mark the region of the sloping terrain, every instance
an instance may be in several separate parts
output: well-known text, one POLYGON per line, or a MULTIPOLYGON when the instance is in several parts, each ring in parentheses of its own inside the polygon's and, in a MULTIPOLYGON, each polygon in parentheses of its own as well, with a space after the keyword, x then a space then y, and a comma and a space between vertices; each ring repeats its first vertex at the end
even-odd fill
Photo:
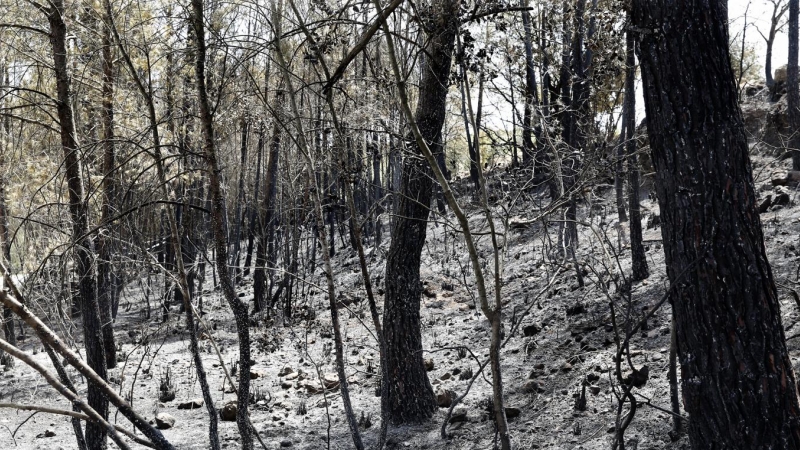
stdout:
MULTIPOLYGON (((502 358, 508 416, 516 448, 608 449, 614 434, 619 389, 614 372, 615 338, 610 305, 613 301, 620 334, 659 301, 668 289, 657 221, 658 207, 652 200, 642 201, 647 228, 644 236, 651 273, 647 280, 630 284, 630 304, 624 294, 629 263, 625 226, 618 225, 611 191, 581 205, 579 261, 583 262, 585 286, 579 287, 573 264, 558 255, 558 223, 520 224, 547 200, 532 192, 512 213, 504 253, 503 287, 505 336, 502 358), (586 407, 577 409, 580 392, 585 389, 586 407)), ((426 286, 422 310, 425 357, 430 359, 429 378, 442 402, 465 392, 473 375, 478 375, 465 399, 455 407, 445 440, 439 436, 448 408, 441 408, 429 423, 390 428, 389 448, 493 449, 494 429, 487 410, 491 391, 488 372, 477 373, 488 357, 489 325, 474 305, 467 253, 450 223, 441 218, 431 222, 421 272, 426 286)), ((299 280, 295 318, 286 327, 282 316, 255 320, 253 367, 237 371, 253 379, 252 420, 267 448, 327 449, 340 449, 352 447, 337 388, 329 316, 320 269, 309 280, 299 280)), ((115 329, 125 358, 111 373, 112 383, 148 418, 164 412, 176 420, 164 433, 179 449, 207 448, 207 413, 205 408, 181 409, 200 397, 182 318, 176 313, 164 324, 155 310, 151 320, 144 320, 144 282, 128 285, 115 329), (159 401, 159 386, 168 373, 177 395, 173 401, 159 401)), ((364 428, 367 447, 374 447, 380 426, 380 399, 376 396, 379 360, 355 254, 345 248, 334 259, 335 277, 341 308, 352 399, 364 428)), ((638 368, 648 367, 649 377, 641 388, 633 389, 640 404, 625 436, 630 448, 651 449, 689 448, 684 438, 673 441, 670 431, 668 368, 670 340, 670 308, 666 303, 631 340, 631 362, 638 368)), ((760 199, 771 199, 761 215, 769 256, 781 293, 783 321, 788 337, 799 331, 797 305, 790 294, 796 283, 796 238, 800 229, 796 192, 790 187, 773 187, 770 180, 787 171, 787 163, 755 156, 754 165, 760 199)), ((231 370, 237 356, 233 319, 217 291, 203 293, 204 312, 200 347, 218 409, 235 399, 220 364, 231 370)), ((0 448, 70 449, 76 447, 68 418, 6 409, 0 420, 0 448)), ((69 408, 68 404, 28 368, 21 364, 1 374, 0 401, 69 408)), ((367 248, 370 267, 380 295, 388 234, 382 248, 367 248)), ((224 448, 239 447, 235 422, 222 421, 220 431, 224 448)), ((21 345, 39 361, 50 364, 30 333, 21 345)), ((477 208, 471 207, 474 228, 485 229, 477 208)), ((238 292, 252 299, 252 288, 246 279, 238 292)), ((491 257, 488 237, 480 241, 484 258, 491 257)), ((797 340, 788 341, 793 358, 800 357, 797 340)), ((84 395, 87 386, 74 371, 70 372, 84 395)), ((112 419, 126 425, 112 410, 112 419)))

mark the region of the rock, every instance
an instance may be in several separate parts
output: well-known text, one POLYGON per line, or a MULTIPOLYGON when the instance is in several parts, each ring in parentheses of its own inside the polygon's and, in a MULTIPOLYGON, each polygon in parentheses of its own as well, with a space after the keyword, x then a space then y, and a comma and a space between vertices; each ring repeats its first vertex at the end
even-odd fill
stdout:
POLYGON ((568 316, 572 316, 585 313, 587 311, 586 310, 585 306, 581 303, 576 303, 576 304, 566 309, 566 315, 568 316))
POLYGON ((289 389, 292 387, 292 383, 287 381, 285 381, 281 383, 281 388, 284 389, 289 389))
POLYGON ((160 413, 156 415, 155 422, 157 428, 162 430, 171 428, 174 426, 176 419, 172 416, 166 413, 160 413))
POLYGON ((200 408, 204 405, 204 400, 201 398, 195 398, 186 402, 178 403, 178 410, 183 410, 187 409, 190 410, 200 408))
POLYGON ((775 83, 785 83, 787 79, 788 67, 786 64, 775 69, 773 79, 775 83))
POLYGON ((537 323, 534 323, 523 327, 523 335, 526 337, 530 337, 535 335, 539 333, 542 329, 541 325, 537 323))
POLYGON ((521 413, 521 412, 520 408, 514 407, 505 407, 505 411, 507 419, 512 419, 518 417, 521 413))
POLYGON ((298 373, 294 372, 296 373, 291 373, 285 376, 285 380, 288 381, 292 381, 298 378, 299 377, 299 373, 298 373))
MULTIPOLYGON (((758 208, 758 212, 763 214, 767 212, 772 204, 772 195, 770 194, 766 196, 766 198, 759 204, 758 208)), ((775 180, 773 180, 773 183, 775 183, 775 180)))
POLYGON ((279 371, 278 376, 282 377, 286 376, 295 372, 291 367, 285 366, 287 367, 284 367, 279 371))
POLYGON ((306 390, 308 394, 313 395, 320 394, 323 392, 323 388, 318 384, 314 382, 306 382, 303 386, 306 390))
POLYGON ((442 309, 444 306, 444 301, 440 300, 436 300, 438 301, 434 301, 428 304, 427 307, 433 309, 442 309))
POLYGON ((284 448, 291 447, 292 447, 293 443, 289 440, 284 440, 280 442, 280 447, 284 448))
POLYGON ((426 371, 430 371, 434 369, 434 362, 432 358, 425 358, 423 361, 424 367, 426 371))
POLYGON ((645 364, 641 369, 635 370, 628 376, 623 380, 625 384, 632 385, 638 388, 642 388, 646 383, 649 378, 649 367, 645 364))
POLYGON ((444 408, 449 407, 456 398, 456 394, 454 391, 440 388, 436 393, 436 397, 437 405, 444 408))
POLYGON ((787 192, 786 188, 778 187, 776 195, 772 202, 773 209, 775 209, 775 206, 787 206, 791 204, 791 196, 789 192, 787 192))
POLYGON ((237 403, 232 401, 223 406, 220 410, 220 417, 222 421, 235 421, 236 419, 238 408, 237 403))
POLYGON ((340 383, 337 373, 325 373, 322 378, 322 383, 326 390, 333 390, 338 388, 340 383))
POLYGON ((165 385, 160 388, 158 400, 163 403, 171 401, 175 399, 176 395, 175 391, 174 386, 170 385, 165 385))
POLYGON ((566 372, 571 371, 573 367, 570 363, 566 362, 560 367, 561 371, 566 372))
POLYGON ((600 387, 595 385, 591 385, 589 388, 590 392, 594 395, 598 395, 600 392, 600 387))
POLYGON ((544 391, 539 382, 532 380, 526 380, 521 387, 522 392, 527 393, 539 393, 544 391))
POLYGON ((264 373, 262 372, 263 371, 250 369, 249 374, 251 380, 255 379, 262 378, 264 377, 264 373))
POLYGON ((646 229, 650 229, 659 226, 661 222, 660 214, 653 214, 648 217, 646 224, 646 229))
MULTIPOLYGON (((773 173, 771 182, 773 186, 785 186, 790 184, 794 185, 800 182, 800 171, 794 170, 789 170, 785 175, 778 173, 773 173)), ((781 192, 787 192, 782 190, 781 192)))
POLYGON ((49 429, 46 429, 45 432, 40 434, 35 437, 40 438, 48 438, 56 436, 56 434, 53 430, 49 429))
POLYGON ((449 421, 450 425, 451 424, 467 422, 467 410, 464 408, 457 408, 453 413, 449 421))
POLYGON ((451 373, 447 372, 445 373, 439 377, 440 380, 445 381, 451 379, 452 377, 451 373))

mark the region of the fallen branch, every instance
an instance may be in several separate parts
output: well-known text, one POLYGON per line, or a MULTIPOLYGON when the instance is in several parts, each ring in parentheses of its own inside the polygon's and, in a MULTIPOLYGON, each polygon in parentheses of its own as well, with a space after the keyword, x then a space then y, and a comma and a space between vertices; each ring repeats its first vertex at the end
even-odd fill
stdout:
MULTIPOLYGON (((86 421, 94 421, 94 419, 85 414, 69 410, 54 408, 43 406, 12 403, 0 403, 0 408, 8 408, 18 410, 32 411, 67 416, 86 421)), ((155 448, 152 443, 137 436, 128 430, 118 425, 112 425, 116 430, 124 434, 134 441, 138 444, 151 448, 155 448)))
MULTIPOLYGON (((110 436, 122 450, 128 450, 130 449, 113 427, 92 408, 82 400, 58 380, 56 376, 30 357, 30 356, 11 344, 0 338, 0 349, 26 364, 41 374, 49 384, 65 397, 87 414, 93 421, 102 425, 108 429, 110 436)), ((5 292, 0 291, 0 298, 7 297, 5 292)))

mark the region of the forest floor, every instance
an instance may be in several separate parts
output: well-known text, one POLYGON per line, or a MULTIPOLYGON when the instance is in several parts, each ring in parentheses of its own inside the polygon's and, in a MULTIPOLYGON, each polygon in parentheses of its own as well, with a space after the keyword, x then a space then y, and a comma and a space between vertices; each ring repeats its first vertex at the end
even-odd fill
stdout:
MULTIPOLYGON (((558 276, 547 252, 557 237, 557 226, 545 231, 540 224, 511 227, 506 238, 502 294, 504 301, 506 342, 501 353, 507 406, 513 440, 517 449, 608 449, 612 439, 618 403, 613 391, 618 388, 613 373, 615 347, 609 303, 613 300, 621 319, 629 306, 616 290, 614 279, 621 282, 620 269, 629 274, 630 258, 617 219, 612 189, 607 189, 580 210, 580 259, 590 268, 581 288, 569 263, 558 276), (584 380, 588 380, 586 411, 575 410, 576 398, 584 380)), ((250 368, 255 402, 251 406, 252 422, 268 448, 345 449, 353 447, 337 388, 322 395, 316 367, 325 379, 336 378, 328 306, 320 269, 298 288, 296 319, 286 327, 281 316, 252 328, 254 366, 250 368)), ((132 400, 134 408, 150 419, 163 412, 176 418, 174 426, 163 433, 179 449, 207 449, 207 409, 177 409, 180 403, 201 397, 190 355, 183 319, 177 314, 162 324, 157 310, 145 321, 143 283, 133 282, 126 288, 115 330, 125 360, 110 372, 113 385, 132 400), (176 400, 159 403, 159 383, 168 371, 176 386, 176 400)), ((461 396, 470 381, 461 375, 478 369, 488 356, 490 325, 474 305, 466 252, 453 231, 439 220, 430 223, 421 272, 426 287, 422 302, 424 357, 432 359, 433 367, 428 373, 435 391, 451 390, 461 396), (458 352, 458 346, 466 346, 470 352, 458 352)), ((347 247, 334 257, 336 287, 346 308, 342 315, 346 360, 354 409, 361 418, 367 448, 375 447, 380 425, 380 401, 376 394, 378 351, 371 329, 357 258, 347 247)), ((641 405, 625 435, 631 449, 688 449, 685 437, 672 442, 669 410, 668 366, 670 341, 670 308, 666 303, 632 340, 632 361, 637 367, 648 366, 650 376, 645 386, 635 390, 641 405)), ((759 199, 789 193, 788 204, 774 206, 761 215, 770 261, 779 286, 784 325, 789 336, 800 319, 796 305, 785 288, 796 280, 796 237, 800 232, 800 204, 794 191, 770 186, 773 173, 785 173, 789 164, 755 156, 754 163, 759 199)), ((448 427, 449 439, 442 439, 439 432, 448 408, 440 408, 430 421, 416 426, 390 427, 388 448, 433 449, 493 449, 495 431, 485 406, 491 392, 488 370, 478 377, 464 401, 454 409, 461 421, 448 427)), ((220 348, 223 363, 229 366, 237 359, 235 331, 231 314, 218 292, 204 292, 204 320, 211 330, 201 330, 201 351, 217 408, 236 398, 224 381, 223 370, 208 333, 220 348)), ((6 409, 0 420, 0 449, 76 449, 68 418, 6 409)), ((644 236, 651 277, 631 284, 633 323, 668 290, 659 226, 646 227, 644 236)), ((0 375, 0 397, 2 401, 70 408, 32 369, 19 363, 0 375)), ((385 233, 382 248, 368 247, 369 264, 380 294, 388 239, 385 233)), ((530 195, 512 210, 512 224, 546 204, 545 197, 530 195)), ((224 448, 240 447, 236 422, 220 422, 220 436, 224 448)), ((29 335, 20 345, 38 361, 50 366, 37 340, 29 335)), ((644 199, 642 223, 651 223, 659 211, 656 202, 644 199)), ((476 229, 486 228, 475 205, 469 207, 476 229)), ((246 278, 239 291, 247 301, 252 298, 252 286, 246 278)), ((788 341, 793 361, 800 359, 800 345, 794 340, 788 341)), ((87 384, 73 371, 69 372, 84 396, 87 384)), ((495 180, 501 187, 509 182, 511 175, 497 173, 495 180)), ((69 330, 80 350, 80 327, 69 330)), ((488 238, 481 238, 483 254, 490 255, 488 238)), ((129 426, 112 408, 111 420, 129 426)))

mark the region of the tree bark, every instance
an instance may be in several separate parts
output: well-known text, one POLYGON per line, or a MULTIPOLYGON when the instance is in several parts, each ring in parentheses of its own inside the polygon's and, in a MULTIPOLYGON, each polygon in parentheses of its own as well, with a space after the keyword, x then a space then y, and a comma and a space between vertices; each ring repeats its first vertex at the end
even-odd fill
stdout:
POLYGON ((798 31, 798 17, 800 13, 800 0, 789 0, 789 28, 788 32, 789 44, 787 74, 786 86, 787 92, 787 104, 789 124, 792 133, 789 139, 788 146, 791 152, 792 158, 792 170, 800 170, 800 128, 800 88, 798 74, 798 39, 800 35, 798 31))
POLYGON ((640 185, 639 177, 640 173, 636 148, 637 150, 635 131, 636 126, 635 93, 635 39, 632 31, 628 30, 626 34, 626 71, 624 104, 625 114, 625 141, 628 169, 628 183, 630 224, 630 238, 632 257, 632 280, 637 281, 645 279, 649 276, 649 271, 643 242, 639 193, 640 185))
MULTIPOLYGON (((61 145, 64 156, 64 165, 66 172, 70 214, 73 224, 72 236, 75 249, 75 267, 78 284, 84 336, 84 343, 87 363, 102 380, 107 380, 107 368, 103 340, 99 306, 96 294, 96 279, 93 266, 94 252, 93 242, 88 232, 88 207, 85 201, 81 167, 72 108, 69 77, 67 70, 66 27, 63 17, 65 12, 63 0, 53 0, 48 11, 48 20, 50 28, 50 41, 53 59, 57 93, 57 112, 60 128, 61 145)), ((108 429, 96 423, 86 423, 86 442, 89 450, 106 449, 108 429)), ((99 387, 93 384, 88 385, 88 404, 105 420, 108 416, 108 400, 99 387)))
MULTIPOLYGON (((419 422, 430 418, 437 407, 432 388, 423 365, 420 325, 420 297, 423 289, 420 280, 420 259, 425 240, 433 182, 431 169, 420 156, 421 152, 413 138, 407 140, 408 149, 417 157, 408 157, 403 164, 401 194, 386 265, 386 285, 384 319, 384 337, 386 344, 386 360, 389 376, 388 398, 389 418, 394 423, 419 422)), ((458 19, 460 0, 447 0, 428 5, 424 13, 436 28, 431 31, 421 69, 422 76, 415 118, 424 139, 429 142, 435 154, 442 152, 442 128, 445 118, 447 89, 458 19)))
POLYGON ((221 185, 221 170, 218 163, 214 139, 213 120, 206 84, 205 66, 206 58, 206 49, 204 19, 204 0, 192 0, 191 20, 196 40, 195 72, 200 121, 203 139, 204 154, 207 165, 209 181, 209 192, 211 199, 211 225, 216 253, 215 261, 223 294, 234 315, 239 346, 239 368, 241 372, 237 393, 238 410, 236 420, 243 450, 253 450, 253 441, 249 416, 249 389, 250 383, 249 370, 251 357, 248 306, 237 297, 230 271, 227 266, 228 252, 224 218, 225 214, 224 201, 221 185))
MULTIPOLYGON (((536 99, 536 93, 537 89, 535 75, 533 58, 532 31, 530 11, 524 10, 522 14, 524 33, 523 37, 525 53, 525 98, 522 131, 523 155, 523 164, 534 169, 534 173, 538 173, 536 166, 533 136, 533 112, 536 99)), ((527 6, 529 2, 526 0, 525 5, 527 6)))
MULTIPOLYGON (((114 65, 112 50, 112 39, 110 25, 110 17, 105 17, 102 25, 102 66, 103 70, 102 87, 103 167, 103 179, 102 186, 103 196, 101 210, 101 223, 106 232, 99 235, 98 242, 98 299, 102 324, 103 344, 108 369, 116 367, 116 347, 113 330, 112 309, 114 286, 111 261, 113 252, 113 242, 110 236, 114 227, 109 223, 114 212, 116 194, 113 97, 114 93, 114 65)), ((110 7, 103 10, 110 11, 110 7)))
POLYGON ((268 306, 264 299, 268 299, 267 278, 268 262, 268 250, 274 243, 275 204, 278 169, 278 162, 281 145, 282 134, 281 121, 281 112, 284 107, 284 93, 281 87, 275 91, 274 103, 272 107, 274 119, 272 135, 265 172, 264 189, 264 198, 261 213, 259 237, 256 252, 256 267, 254 271, 254 307, 255 311, 261 311, 268 306))
POLYGON ((650 144, 657 177, 657 191, 662 217, 662 231, 668 276, 675 285, 670 298, 674 312, 684 405, 690 416, 688 431, 694 449, 800 449, 800 420, 795 378, 785 343, 776 288, 766 256, 743 123, 728 49, 727 4, 724 0, 699 1, 634 0, 633 5, 633 25, 640 33, 640 59, 650 144))
MULTIPOLYGON (((9 148, 4 145, 11 140, 3 140, 3 148, 0 148, 0 262, 10 266, 11 258, 11 250, 8 207, 6 201, 6 186, 7 180, 5 174, 5 170, 7 162, 5 158, 8 153, 9 148)), ((6 340, 14 347, 17 343, 12 312, 7 307, 3 307, 2 330, 6 340)), ((10 117, 7 116, 2 119, 2 133, 6 136, 10 136, 10 117)), ((4 85, 9 86, 9 77, 5 66, 0 65, 0 79, 4 80, 4 85)), ((14 367, 14 359, 9 357, 6 361, 6 365, 9 369, 14 367)))

